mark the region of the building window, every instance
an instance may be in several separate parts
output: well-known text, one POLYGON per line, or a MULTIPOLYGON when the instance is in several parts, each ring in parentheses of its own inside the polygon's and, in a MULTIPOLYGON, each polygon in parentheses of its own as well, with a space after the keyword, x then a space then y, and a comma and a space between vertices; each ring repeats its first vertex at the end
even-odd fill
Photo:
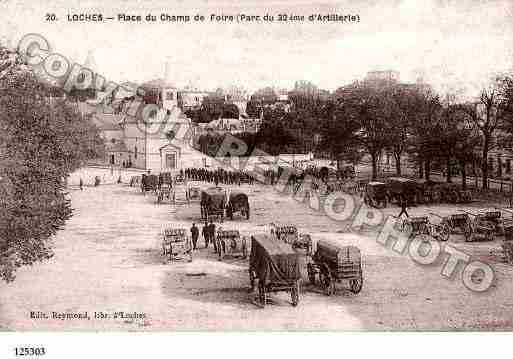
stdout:
POLYGON ((506 162, 506 173, 509 174, 511 173, 511 159, 507 159, 506 162))
POLYGON ((174 100, 174 96, 173 92, 167 92, 166 95, 166 100, 170 101, 173 100, 174 100))
POLYGON ((114 138, 112 138, 111 141, 112 144, 115 144, 116 143, 116 139, 114 138))
POLYGON ((170 153, 172 154, 166 154, 165 158, 166 164, 166 168, 171 169, 177 168, 176 167, 176 154, 174 153, 170 153))

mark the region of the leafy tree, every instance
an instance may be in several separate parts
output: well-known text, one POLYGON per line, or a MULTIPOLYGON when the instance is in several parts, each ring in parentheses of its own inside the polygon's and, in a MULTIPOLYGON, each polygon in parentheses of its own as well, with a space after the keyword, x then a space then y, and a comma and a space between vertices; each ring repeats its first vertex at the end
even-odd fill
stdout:
POLYGON ((103 143, 96 128, 88 118, 82 117, 76 108, 63 100, 50 97, 47 86, 37 80, 32 72, 24 70, 14 69, 0 78, 0 276, 7 281, 14 280, 17 268, 50 258, 53 254, 51 241, 52 237, 72 214, 69 200, 65 193, 65 179, 69 173, 83 165, 89 159, 101 156, 103 143))

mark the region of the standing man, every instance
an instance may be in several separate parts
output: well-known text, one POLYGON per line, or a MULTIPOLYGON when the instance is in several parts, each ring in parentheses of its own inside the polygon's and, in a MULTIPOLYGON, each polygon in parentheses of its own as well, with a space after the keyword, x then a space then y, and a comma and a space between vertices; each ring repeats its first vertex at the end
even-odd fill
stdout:
POLYGON ((197 246, 198 237, 199 235, 199 231, 197 227, 196 228, 195 223, 193 223, 191 229, 190 228, 191 234, 193 245, 193 250, 196 250, 197 246))
POLYGON ((209 227, 205 222, 202 227, 202 234, 205 244, 205 248, 208 248, 209 240, 209 227))
POLYGON ((398 216, 399 219, 401 217, 403 213, 409 218, 409 216, 407 212, 407 200, 405 196, 403 195, 401 195, 400 199, 401 211, 398 216))
POLYGON ((215 238, 215 225, 212 220, 210 220, 209 229, 209 236, 211 241, 212 241, 215 253, 216 251, 217 253, 217 244, 215 238))

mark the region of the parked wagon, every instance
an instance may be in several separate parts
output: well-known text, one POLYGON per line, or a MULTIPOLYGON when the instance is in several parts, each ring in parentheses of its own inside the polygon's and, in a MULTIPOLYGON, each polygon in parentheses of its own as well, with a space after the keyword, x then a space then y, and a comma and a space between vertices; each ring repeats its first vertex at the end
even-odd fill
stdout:
POLYGON ((252 292, 255 287, 255 281, 258 280, 258 289, 259 301, 262 306, 266 306, 268 294, 272 292, 283 291, 290 292, 292 305, 296 307, 300 300, 299 295, 300 290, 299 285, 300 277, 299 254, 294 251, 290 245, 281 241, 277 241, 272 239, 266 235, 260 234, 251 237, 251 247, 249 269, 249 276, 252 292))
POLYGON ((426 204, 439 202, 440 198, 435 189, 435 187, 439 183, 431 180, 420 179, 415 180, 417 194, 416 192, 416 199, 417 203, 422 204, 426 204))
POLYGON ((141 176, 131 176, 129 184, 130 187, 134 187, 142 185, 141 184, 141 176))
POLYGON ((323 240, 317 241, 317 248, 315 253, 312 257, 312 262, 307 264, 307 270, 310 283, 315 284, 318 276, 318 282, 323 288, 327 296, 335 294, 335 283, 339 283, 345 281, 349 283, 349 289, 355 294, 361 291, 363 284, 363 277, 361 253, 357 247, 345 245, 339 242, 323 240))
POLYGON ((397 203, 400 203, 402 197, 407 201, 408 205, 413 205, 417 203, 417 199, 418 185, 412 180, 407 178, 399 177, 391 177, 386 180, 389 199, 391 202, 394 201, 397 203))
POLYGON ((214 217, 219 217, 221 222, 223 222, 224 218, 226 203, 226 191, 221 187, 211 187, 201 191, 200 200, 201 217, 205 222, 209 221, 214 217))
POLYGON ((224 259, 225 256, 228 255, 232 256, 236 254, 241 254, 243 259, 247 258, 247 240, 245 237, 241 237, 238 230, 227 230, 219 229, 217 232, 217 238, 216 236, 217 244, 217 250, 220 260, 224 259))
POLYGON ((159 174, 158 179, 159 179, 158 184, 158 188, 156 192, 157 196, 157 203, 162 203, 164 199, 170 200, 174 200, 174 191, 172 175, 168 171, 163 173, 159 174))
POLYGON ((271 235, 276 239, 292 245, 294 243, 299 240, 297 227, 288 225, 277 225, 273 223, 271 225, 271 235))
POLYGON ((424 234, 428 234, 428 228, 429 220, 427 216, 421 216, 419 217, 411 217, 407 218, 402 221, 401 229, 404 231, 409 233, 411 238, 424 234))
POLYGON ((493 222, 488 220, 485 215, 481 214, 477 214, 465 211, 464 212, 474 218, 470 222, 470 235, 464 239, 468 242, 477 241, 493 241, 495 238, 496 225, 493 222))
POLYGON ((164 256, 169 255, 169 259, 177 259, 182 257, 187 257, 190 263, 192 260, 192 245, 191 240, 187 234, 187 230, 184 228, 166 228, 164 230, 162 242, 163 254, 164 256))
POLYGON ((233 213, 239 213, 248 220, 250 219, 250 209, 248 196, 244 193, 239 191, 232 191, 229 196, 228 202, 226 206, 226 214, 229 219, 233 219, 233 213))
POLYGON ((511 264, 513 264, 513 223, 508 223, 508 225, 504 227, 504 239, 502 243, 502 248, 503 250, 506 263, 511 264))
POLYGON ((292 243, 292 247, 295 248, 304 249, 307 255, 310 255, 312 251, 313 242, 311 236, 308 234, 299 234, 298 239, 293 242, 292 243))
POLYGON ((144 195, 147 192, 156 192, 158 188, 159 180, 157 175, 142 175, 141 182, 141 189, 144 195))
POLYGON ((403 230, 410 232, 410 237, 415 237, 421 235, 426 239, 431 238, 438 241, 448 241, 450 234, 450 229, 447 223, 443 221, 440 223, 431 223, 428 217, 424 216, 420 217, 411 217, 404 220, 402 226, 403 230))
POLYGON ((466 237, 470 236, 471 232, 471 220, 468 214, 464 213, 453 214, 446 216, 441 216, 435 213, 430 213, 442 219, 440 220, 447 225, 451 233, 458 233, 462 234, 466 237))
POLYGON ((436 187, 436 189, 439 193, 440 198, 440 202, 449 203, 457 203, 461 202, 460 192, 461 192, 459 185, 452 183, 439 183, 436 187))
POLYGON ((364 203, 375 208, 386 208, 388 201, 388 196, 387 185, 382 182, 373 181, 366 184, 365 188, 364 199, 364 203))
POLYGON ((189 204, 192 203, 200 202, 201 198, 201 182, 197 181, 188 181, 186 187, 186 199, 189 204))

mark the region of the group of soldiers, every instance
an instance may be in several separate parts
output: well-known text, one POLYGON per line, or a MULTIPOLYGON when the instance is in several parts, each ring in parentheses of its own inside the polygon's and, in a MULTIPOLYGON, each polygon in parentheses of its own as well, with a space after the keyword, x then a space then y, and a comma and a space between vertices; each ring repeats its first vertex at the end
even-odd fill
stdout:
MULTIPOLYGON (((209 244, 212 243, 215 251, 217 251, 217 244, 215 240, 216 227, 212 220, 208 223, 204 223, 201 229, 201 233, 205 244, 205 248, 208 248, 209 244)), ((194 222, 190 229, 193 248, 195 251, 197 248, 197 244, 199 237, 200 231, 194 222)))
POLYGON ((211 170, 203 168, 187 168, 184 172, 185 178, 196 181, 202 181, 214 183, 218 185, 219 183, 231 185, 240 185, 241 183, 245 183, 254 184, 254 179, 251 175, 244 171, 233 171, 221 169, 211 170))

